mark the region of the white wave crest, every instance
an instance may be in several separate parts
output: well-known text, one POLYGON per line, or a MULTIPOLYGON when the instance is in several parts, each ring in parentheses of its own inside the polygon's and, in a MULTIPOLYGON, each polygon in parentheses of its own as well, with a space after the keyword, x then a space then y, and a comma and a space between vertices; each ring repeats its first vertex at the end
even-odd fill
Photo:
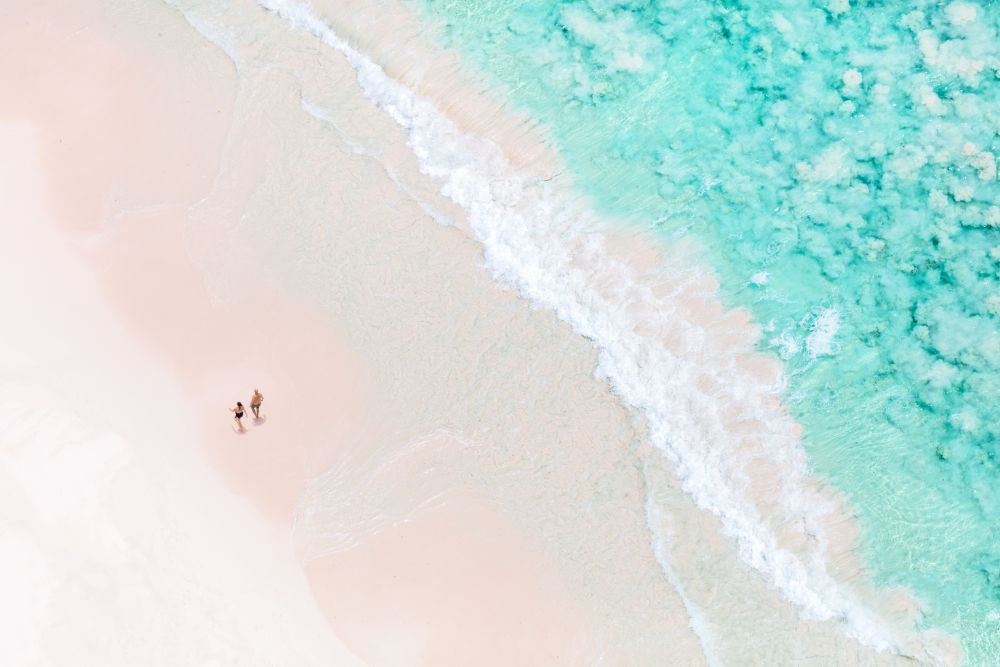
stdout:
POLYGON ((811 358, 834 354, 838 351, 839 346, 834 340, 840 326, 840 317, 838 311, 832 308, 828 308, 810 316, 809 324, 810 332, 806 340, 806 348, 811 358))

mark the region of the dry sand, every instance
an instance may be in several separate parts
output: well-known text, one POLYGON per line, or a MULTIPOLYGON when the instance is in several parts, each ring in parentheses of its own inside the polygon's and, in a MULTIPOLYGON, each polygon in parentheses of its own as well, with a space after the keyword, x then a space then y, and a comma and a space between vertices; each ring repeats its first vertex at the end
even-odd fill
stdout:
MULTIPOLYGON (((95 627, 62 624, 67 613, 89 613, 86 593, 67 595, 74 572, 49 579, 48 596, 31 619, 38 639, 18 647, 40 664, 68 664, 71 652, 96 664, 135 664, 143 646, 157 646, 159 664, 348 664, 355 654, 370 664, 684 664, 826 660, 866 663, 892 660, 845 638, 835 622, 808 623, 757 574, 740 565, 716 518, 696 508, 662 458, 643 444, 644 427, 594 375, 596 352, 550 312, 537 311, 489 278, 461 212, 419 170, 402 129, 363 97, 343 56, 297 36, 250 1, 234 0, 211 10, 231 34, 211 34, 202 9, 188 8, 190 20, 224 44, 229 56, 199 35, 173 7, 46 0, 16 14, 0 13, 0 120, 8 123, 6 170, 28 175, 7 188, 25 203, 3 222, 7 246, 2 307, 18 315, 0 337, 9 387, 40 386, 31 409, 71 415, 96 433, 117 433, 106 467, 84 489, 95 511, 67 516, 59 526, 87 533, 96 521, 123 536, 110 561, 83 558, 91 543, 53 544, 42 516, 17 524, 29 552, 54 571, 63 548, 86 567, 103 596, 95 627), (674 529, 667 577, 652 552, 646 521, 648 478, 674 529), (263 420, 235 433, 227 409, 258 385, 264 393, 263 420)), ((533 128, 460 85, 446 55, 407 81, 427 94, 447 97, 455 121, 506 146, 512 163, 557 171, 533 128)), ((364 39, 398 46, 413 18, 384 3, 364 39)), ((340 20, 346 37, 365 15, 345 5, 340 20)), ((28 465, 5 443, 7 471, 28 465)))
POLYGON ((0 526, 0 578, 5 592, 0 619, 6 629, 0 647, 4 665, 98 665, 363 664, 334 637, 318 612, 286 532, 264 522, 245 500, 226 491, 201 457, 193 421, 184 417, 192 402, 171 365, 152 352, 108 302, 92 269, 56 225, 48 205, 37 135, 32 126, 0 124, 0 141, 5 148, 0 165, 0 192, 9 216, 0 257, 0 300, 5 324, 0 339, 0 526))

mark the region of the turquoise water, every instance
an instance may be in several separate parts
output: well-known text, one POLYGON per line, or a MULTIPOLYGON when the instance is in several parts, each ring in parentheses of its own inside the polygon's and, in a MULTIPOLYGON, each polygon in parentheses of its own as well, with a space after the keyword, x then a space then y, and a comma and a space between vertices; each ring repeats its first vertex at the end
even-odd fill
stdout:
POLYGON ((1000 10, 989 5, 914 3, 696 2, 684 1, 425 0, 422 9, 438 19, 442 41, 507 88, 513 100, 549 126, 578 183, 609 214, 635 219, 668 241, 685 234, 699 239, 731 305, 748 307, 766 330, 760 345, 783 359, 791 379, 787 397, 816 470, 828 476, 853 499, 863 528, 865 553, 879 584, 908 586, 925 605, 925 624, 960 635, 970 665, 1000 663, 1000 546, 994 526, 1000 514, 1000 413, 995 400, 1000 394, 1000 206, 995 153, 1000 150, 1000 10))

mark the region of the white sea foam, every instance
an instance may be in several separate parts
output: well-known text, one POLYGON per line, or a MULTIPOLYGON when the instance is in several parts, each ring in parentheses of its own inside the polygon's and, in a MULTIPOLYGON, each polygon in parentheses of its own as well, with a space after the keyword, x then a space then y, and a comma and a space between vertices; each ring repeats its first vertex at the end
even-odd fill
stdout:
POLYGON ((232 31, 223 17, 225 10, 205 2, 198 12, 186 11, 177 0, 163 0, 169 5, 181 12, 187 22, 208 40, 220 47, 233 62, 238 71, 242 65, 236 45, 237 41, 232 31))
POLYGON ((782 359, 788 360, 797 354, 800 350, 800 345, 789 331, 784 331, 777 337, 770 340, 771 346, 777 348, 779 355, 782 359))
POLYGON ((831 308, 827 308, 811 316, 809 325, 810 333, 806 340, 805 346, 811 358, 828 355, 835 354, 839 348, 835 340, 836 335, 840 326, 840 317, 838 311, 831 308))
POLYGON ((658 528, 663 522, 661 518, 657 516, 659 509, 652 500, 651 496, 647 494, 645 509, 647 517, 647 523, 650 528, 653 539, 651 545, 656 559, 667 580, 677 592, 683 603, 689 619, 689 625, 698 638, 703 651, 704 660, 712 667, 722 664, 715 656, 714 643, 703 611, 694 604, 686 593, 684 584, 674 571, 665 552, 664 546, 666 535, 661 534, 658 528))
MULTIPOLYGON (((259 4, 283 17, 291 26, 308 31, 344 55, 357 72, 364 93, 409 132, 409 144, 425 173, 442 181, 441 192, 468 211, 469 226, 482 244, 487 265, 497 280, 512 286, 535 305, 548 308, 594 343, 599 352, 598 375, 606 377, 622 400, 646 416, 650 440, 675 467, 688 495, 720 519, 724 533, 736 541, 741 559, 767 576, 772 585, 813 619, 841 619, 845 633, 879 650, 895 648, 896 643, 828 572, 825 549, 829 542, 823 522, 835 508, 815 488, 793 421, 775 404, 776 386, 767 385, 741 365, 740 357, 717 340, 734 334, 718 322, 706 324, 693 320, 673 297, 662 297, 627 263, 606 252, 606 238, 590 230, 582 213, 568 206, 552 185, 513 170, 496 144, 459 131, 431 102, 412 93, 330 30, 305 4, 283 0, 258 0, 259 4), (779 540, 749 488, 750 464, 764 460, 773 465, 780 496, 777 500, 778 524, 799 521, 814 539, 799 554, 779 545, 779 540), (762 424, 754 444, 729 432, 725 413, 738 415, 738 421, 762 424), (711 380, 713 388, 706 391, 698 380, 711 380)), ((835 314, 818 318, 806 347, 817 355, 832 348, 837 322, 835 314)), ((699 271, 675 269, 669 277, 674 284, 699 283, 699 271)))

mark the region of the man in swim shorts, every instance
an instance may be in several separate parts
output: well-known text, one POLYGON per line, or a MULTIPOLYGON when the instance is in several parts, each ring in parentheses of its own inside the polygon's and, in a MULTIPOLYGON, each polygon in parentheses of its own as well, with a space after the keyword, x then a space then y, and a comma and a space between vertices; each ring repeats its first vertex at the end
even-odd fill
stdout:
POLYGON ((259 389, 255 388, 250 404, 250 409, 253 411, 255 418, 260 418, 259 410, 263 399, 263 395, 259 391, 259 389))

